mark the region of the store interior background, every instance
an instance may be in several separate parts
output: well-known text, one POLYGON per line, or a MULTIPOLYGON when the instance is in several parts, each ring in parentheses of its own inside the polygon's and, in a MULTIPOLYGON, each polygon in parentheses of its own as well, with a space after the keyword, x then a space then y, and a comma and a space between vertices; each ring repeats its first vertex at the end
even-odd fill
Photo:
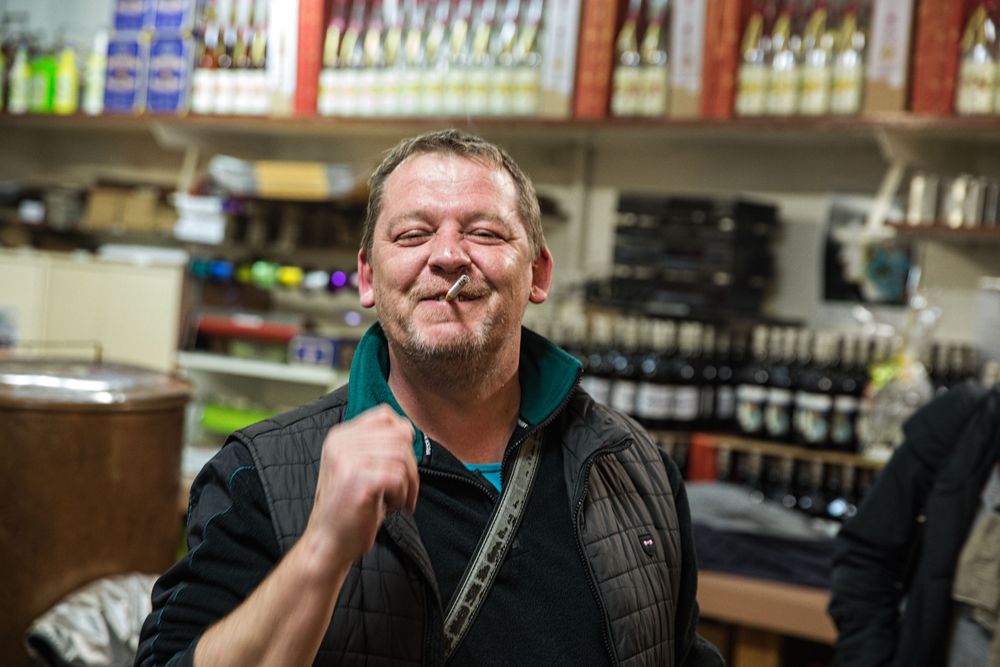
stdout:
MULTIPOLYGON (((823 300, 822 269, 828 210, 833 197, 874 197, 893 161, 946 174, 966 172, 1000 177, 999 134, 987 124, 945 128, 832 124, 771 121, 760 125, 621 123, 566 126, 471 119, 457 125, 505 145, 533 179, 540 194, 553 199, 562 215, 544 220, 546 236, 556 260, 555 284, 548 304, 529 308, 527 323, 543 328, 584 312, 580 284, 611 272, 618 195, 622 192, 752 198, 778 206, 782 229, 774 247, 777 276, 764 308, 765 315, 819 331, 858 332, 849 304, 823 300)), ((374 119, 297 127, 293 121, 256 119, 212 124, 90 122, 28 117, 16 122, 0 122, 0 181, 87 184, 100 180, 173 188, 191 183, 214 155, 226 155, 249 160, 303 160, 350 165, 361 182, 386 150, 402 137, 443 126, 431 121, 380 122, 374 119)), ((922 274, 921 292, 944 313, 935 331, 936 340, 979 345, 991 342, 976 339, 976 323, 983 317, 980 278, 1000 275, 1000 243, 914 238, 913 245, 922 274)), ((180 320, 186 300, 175 280, 179 270, 153 278, 156 268, 138 266, 122 268, 111 348, 121 351, 119 360, 169 372, 177 370, 175 352, 185 325, 180 320)), ((0 0, 0 12, 23 12, 46 42, 58 31, 85 50, 95 32, 108 27, 113 1, 0 0)), ((21 312, 19 336, 28 340, 41 336, 45 294, 21 263, 21 251, 0 248, 0 306, 11 303, 21 312)), ((189 376, 204 389, 217 386, 292 403, 318 393, 317 387, 256 378, 233 383, 188 369, 189 376)), ((730 637, 734 647, 742 640, 742 665, 774 665, 773 626, 730 637)), ((81 284, 79 293, 59 303, 67 323, 107 309, 107 292, 81 284)), ((874 307, 877 319, 901 324, 902 307, 874 307)), ((327 251, 330 265, 353 266, 353 252, 327 251)), ((822 664, 790 657, 786 635, 785 665, 822 664)), ((800 613, 801 600, 789 598, 784 614, 800 613)))

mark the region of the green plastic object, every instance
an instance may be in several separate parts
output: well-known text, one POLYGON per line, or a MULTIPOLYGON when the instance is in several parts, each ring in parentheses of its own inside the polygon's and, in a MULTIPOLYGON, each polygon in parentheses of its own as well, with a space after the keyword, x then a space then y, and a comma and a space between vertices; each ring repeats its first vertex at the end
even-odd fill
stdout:
POLYGON ((202 412, 201 425, 205 430, 226 435, 235 431, 273 416, 276 412, 267 410, 234 408, 229 406, 214 404, 204 404, 202 412))

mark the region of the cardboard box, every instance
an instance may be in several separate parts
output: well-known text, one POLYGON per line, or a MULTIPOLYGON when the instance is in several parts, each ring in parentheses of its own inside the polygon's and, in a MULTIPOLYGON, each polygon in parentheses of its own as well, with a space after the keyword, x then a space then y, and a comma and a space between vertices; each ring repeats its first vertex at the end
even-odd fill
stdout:
POLYGON ((178 115, 188 112, 190 101, 191 81, 194 63, 194 39, 181 33, 171 34, 156 34, 151 41, 148 53, 146 97, 146 112, 153 114, 169 114, 178 115))
POLYGON ((155 7, 155 0, 115 0, 114 5, 112 21, 113 30, 120 32, 136 32, 148 29, 152 26, 155 7))
POLYGON ((148 232, 156 230, 157 210, 159 198, 157 190, 150 188, 136 188, 124 192, 122 199, 121 218, 121 224, 128 231, 148 232))
POLYGON ((141 113, 145 104, 146 69, 148 62, 148 42, 141 33, 115 33, 109 40, 107 54, 104 109, 105 113, 141 113))
POLYGON ((582 8, 575 84, 574 117, 582 119, 602 119, 608 117, 612 78, 615 64, 615 39, 619 21, 619 10, 620 4, 618 0, 584 0, 582 8))
POLYGON ((702 88, 702 77, 705 36, 706 4, 705 0, 675 0, 672 10, 670 51, 671 85, 669 107, 669 116, 675 118, 686 118, 695 117, 700 113, 702 88))
POLYGON ((314 115, 318 112, 319 75, 322 64, 322 53, 325 35, 324 0, 299 0, 298 35, 295 98, 295 114, 300 115, 314 115))
POLYGON ((196 19, 203 5, 203 0, 154 0, 155 6, 151 27, 154 32, 161 33, 189 33, 193 30, 196 19))
POLYGON ((83 224, 85 228, 93 230, 109 230, 121 228, 122 213, 125 201, 126 191, 120 188, 104 187, 95 187, 89 194, 83 224))
POLYGON ((710 38, 705 41, 704 52, 700 114, 703 118, 726 119, 733 117, 741 55, 742 38, 752 7, 751 0, 708 0, 706 12, 705 32, 710 38))
POLYGON ((573 96, 576 70, 581 4, 578 0, 547 0, 544 8, 540 81, 541 95, 539 116, 549 118, 570 118, 573 112, 573 96))
POLYGON ((914 0, 875 0, 869 30, 870 41, 867 52, 867 76, 863 113, 893 112, 906 110, 908 101, 908 84, 910 77, 910 61, 914 0))
POLYGON ((918 6, 912 82, 911 110, 917 113, 948 115, 954 112, 959 62, 959 43, 967 16, 967 3, 954 0, 918 0, 918 6))

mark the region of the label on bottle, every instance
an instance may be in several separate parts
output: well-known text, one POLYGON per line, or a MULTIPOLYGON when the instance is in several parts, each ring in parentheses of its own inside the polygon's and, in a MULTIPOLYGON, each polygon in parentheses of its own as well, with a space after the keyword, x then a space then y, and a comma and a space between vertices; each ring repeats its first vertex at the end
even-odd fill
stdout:
POLYGON ((58 114, 71 114, 75 113, 78 104, 79 94, 78 75, 74 65, 71 71, 57 71, 53 103, 53 111, 58 114))
POLYGON ((630 415, 634 414, 636 403, 637 384, 630 380, 616 380, 611 384, 610 401, 610 407, 630 415))
POLYGON ((511 105, 513 93, 513 74, 510 67, 500 67, 491 73, 491 83, 489 97, 489 107, 488 114, 495 116, 506 116, 511 114, 511 105))
POLYGON ((726 385, 720 385, 716 390, 715 420, 726 421, 730 420, 735 416, 736 402, 736 395, 735 390, 730 386, 726 385))
POLYGON ((357 115, 365 117, 371 117, 375 115, 377 106, 376 101, 379 95, 379 83, 378 70, 371 68, 365 68, 357 71, 357 115))
POLYGON ((35 63, 30 80, 30 101, 29 108, 34 113, 50 113, 52 109, 54 86, 54 69, 51 65, 51 58, 46 58, 44 63, 35 63))
POLYGON ((443 112, 447 115, 456 116, 464 114, 465 108, 467 85, 467 71, 464 67, 456 66, 452 66, 445 72, 444 85, 444 89, 443 112))
POLYGON ((380 97, 377 103, 379 113, 383 116, 400 116, 402 76, 402 71, 394 67, 381 70, 381 76, 380 97))
POLYGON ((737 399, 737 419, 741 430, 747 434, 757 434, 762 430, 764 423, 764 409, 767 399, 767 390, 763 387, 752 385, 740 385, 737 389, 736 395, 737 399))
POLYGON ((769 70, 764 64, 743 64, 739 69, 738 86, 735 107, 737 115, 746 116, 764 115, 766 108, 766 101, 769 82, 769 70))
POLYGON ((798 433, 807 444, 814 445, 820 445, 826 441, 830 427, 830 408, 831 402, 828 396, 814 394, 810 394, 803 400, 799 402, 795 414, 795 426, 798 433))
POLYGON ((336 115, 337 93, 337 71, 333 69, 325 69, 320 72, 319 81, 319 88, 317 104, 317 110, 319 115, 326 116, 336 115))
POLYGON ((770 402, 766 405, 764 416, 766 430, 769 435, 776 438, 786 438, 790 433, 791 422, 788 404, 775 404, 770 402))
POLYGON ((996 69, 996 64, 992 62, 975 62, 966 60, 961 63, 957 85, 956 108, 957 113, 967 115, 992 113, 994 108, 996 69))
POLYGON ((678 422, 690 422, 696 420, 699 415, 699 391, 697 387, 691 386, 680 386, 675 389, 674 419, 678 422))
POLYGON ((432 67, 422 71, 422 95, 421 112, 425 115, 440 115, 442 112, 444 85, 444 73, 440 68, 432 67))
POLYGON ((361 93, 360 88, 360 71, 354 68, 346 68, 341 71, 341 101, 339 105, 342 115, 347 116, 356 116, 359 114, 361 93))
POLYGON ((405 67, 400 74, 401 82, 400 84, 401 90, 399 102, 400 115, 405 117, 418 115, 420 111, 421 97, 421 78, 419 69, 411 67, 405 67))
POLYGON ((657 420, 670 420, 673 415, 674 395, 673 386, 661 384, 645 382, 639 385, 636 398, 636 414, 640 419, 657 420))
POLYGON ((860 110, 863 85, 863 68, 861 63, 850 65, 834 65, 831 103, 831 112, 837 114, 857 114, 860 110))
POLYGON ((592 376, 584 376, 581 380, 580 384, 582 389, 594 399, 598 403, 605 406, 609 405, 611 384, 609 379, 592 376))
POLYGON ((843 449, 853 444, 855 437, 855 424, 857 420, 860 403, 856 397, 843 395, 836 397, 833 403, 833 414, 831 420, 831 429, 830 438, 839 448, 843 449))
POLYGON ((266 115, 270 113, 272 109, 272 92, 268 82, 267 71, 264 69, 253 70, 253 82, 252 86, 253 94, 253 102, 252 107, 254 115, 266 115))
POLYGON ((798 66, 785 69, 771 69, 767 102, 768 113, 772 115, 793 115, 798 111, 799 101, 800 72, 798 66))
POLYGON ((802 114, 811 115, 823 115, 829 113, 830 109, 831 83, 832 74, 830 68, 823 66, 810 65, 802 68, 802 90, 800 108, 802 114))
POLYGON ((641 72, 640 68, 629 66, 617 66, 614 71, 611 104, 612 116, 633 116, 637 114, 639 109, 639 96, 642 87, 641 72))
POLYGON ((200 68, 194 71, 192 78, 192 95, 191 108, 194 113, 199 114, 208 114, 213 112, 214 108, 214 101, 216 97, 216 83, 215 70, 200 68))
POLYGON ((513 73, 513 84, 512 111, 514 115, 523 116, 534 116, 538 114, 541 93, 540 86, 540 68, 526 65, 514 68, 513 73))
POLYGON ((238 70, 232 69, 220 69, 216 71, 216 90, 214 104, 214 113, 222 115, 230 115, 235 113, 236 109, 236 99, 238 88, 238 70))
POLYGON ((489 101, 490 71, 484 67, 473 67, 468 72, 466 98, 466 112, 471 115, 485 115, 489 110, 489 101))
POLYGON ((638 113, 643 116, 652 117, 662 117, 666 115, 668 107, 669 75, 669 69, 664 66, 657 66, 647 65, 640 68, 640 89, 638 97, 638 113))

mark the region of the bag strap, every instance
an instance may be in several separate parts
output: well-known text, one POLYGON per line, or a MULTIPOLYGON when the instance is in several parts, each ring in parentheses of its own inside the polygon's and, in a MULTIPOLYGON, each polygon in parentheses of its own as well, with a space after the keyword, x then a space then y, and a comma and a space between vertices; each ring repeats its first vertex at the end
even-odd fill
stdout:
POLYGON ((489 591, 521 521, 524 508, 534 482, 539 464, 542 438, 539 430, 527 437, 518 449, 510 477, 503 490, 489 523, 468 563, 445 616, 444 629, 446 659, 450 658, 471 625, 489 591))

